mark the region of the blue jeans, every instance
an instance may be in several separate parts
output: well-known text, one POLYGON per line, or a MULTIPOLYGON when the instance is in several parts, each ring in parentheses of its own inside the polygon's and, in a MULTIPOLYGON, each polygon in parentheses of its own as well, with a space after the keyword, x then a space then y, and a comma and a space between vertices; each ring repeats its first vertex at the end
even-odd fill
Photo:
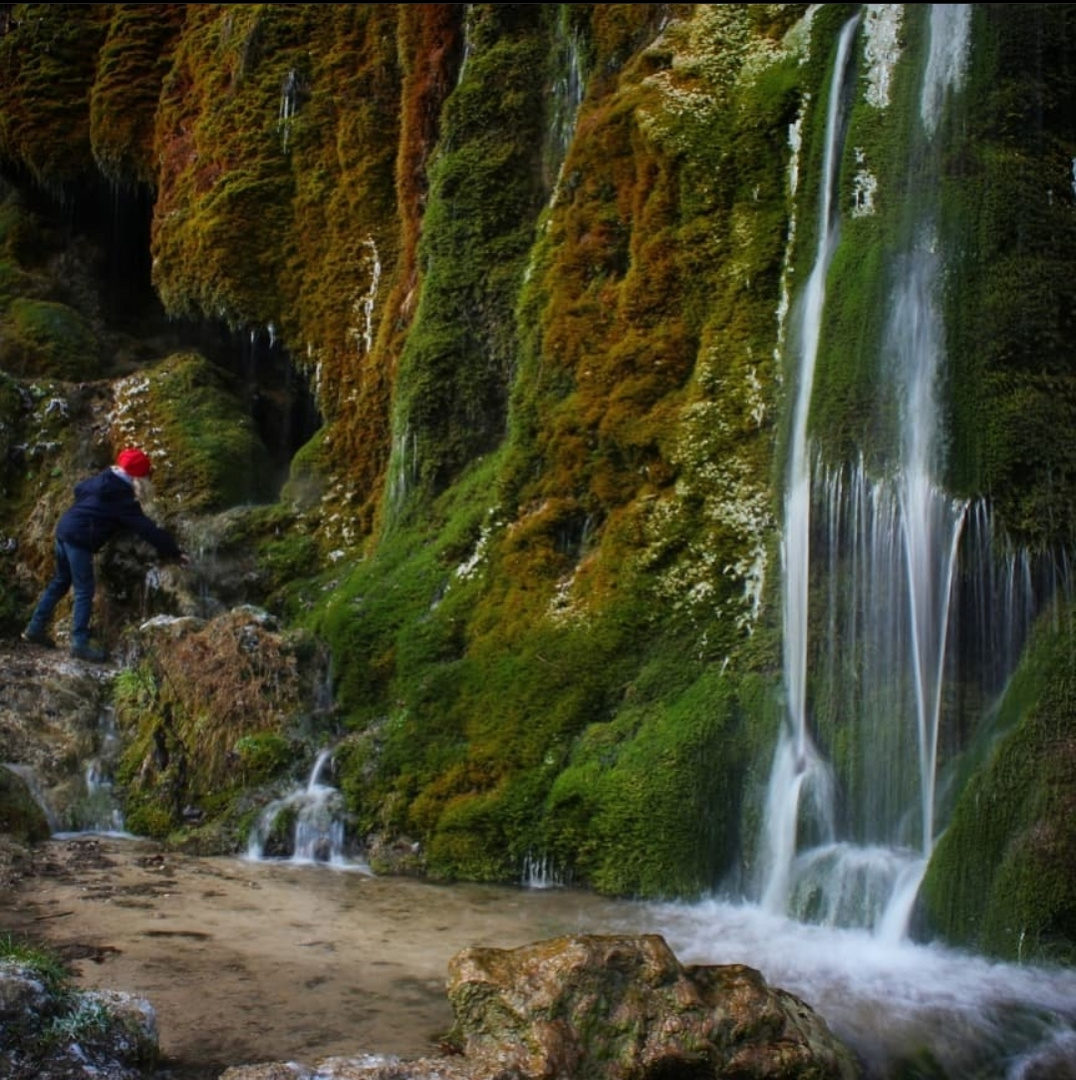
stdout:
POLYGON ((90 550, 56 539, 54 550, 55 558, 54 576, 44 590, 32 615, 27 630, 36 633, 43 633, 48 626, 56 607, 69 590, 73 588, 73 610, 71 634, 71 646, 86 646, 90 641, 90 624, 95 590, 94 557, 90 550))

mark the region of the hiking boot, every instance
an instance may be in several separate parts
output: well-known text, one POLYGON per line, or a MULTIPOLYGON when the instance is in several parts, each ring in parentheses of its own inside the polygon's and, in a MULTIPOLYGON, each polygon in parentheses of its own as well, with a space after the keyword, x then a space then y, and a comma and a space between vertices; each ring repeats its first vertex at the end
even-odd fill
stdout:
POLYGON ((95 663, 102 663, 108 659, 108 655, 107 651, 90 643, 84 644, 72 644, 70 654, 72 658, 78 659, 95 663))
POLYGON ((50 649, 56 648, 56 642, 44 631, 35 631, 28 628, 21 635, 23 641, 50 649))

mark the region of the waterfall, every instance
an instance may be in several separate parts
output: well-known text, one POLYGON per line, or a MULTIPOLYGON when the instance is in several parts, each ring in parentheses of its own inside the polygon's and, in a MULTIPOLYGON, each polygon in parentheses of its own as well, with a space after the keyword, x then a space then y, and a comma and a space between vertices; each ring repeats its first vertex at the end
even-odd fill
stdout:
POLYGON ((557 889, 570 887, 571 881, 570 874, 566 876, 556 864, 555 860, 548 856, 527 855, 524 860, 522 878, 521 883, 523 887, 537 890, 550 889, 557 889))
POLYGON ((84 735, 89 736, 88 757, 68 763, 74 767, 61 778, 46 783, 27 765, 6 763, 7 768, 22 778, 34 800, 45 814, 52 834, 58 837, 93 834, 127 837, 122 809, 114 789, 114 772, 122 750, 122 742, 117 728, 114 711, 109 705, 97 716, 93 729, 85 729, 84 735))
POLYGON ((32 768, 21 763, 9 762, 0 762, 0 768, 5 768, 20 778, 25 785, 30 796, 45 816, 50 830, 54 834, 59 831, 59 825, 56 814, 42 790, 39 782, 32 768))
MULTIPOLYGON (((826 299, 826 278, 841 236, 835 189, 844 137, 841 96, 858 20, 844 26, 830 86, 825 159, 820 182, 818 241, 811 275, 797 303, 792 346, 797 380, 789 452, 783 540, 786 721, 778 736, 765 807, 761 900, 766 910, 833 925, 870 927, 878 936, 901 938, 938 832, 939 742, 958 581, 990 577, 984 512, 946 494, 941 485, 944 451, 936 388, 944 361, 944 325, 936 302, 944 263, 936 223, 939 177, 932 174, 933 142, 950 95, 961 86, 970 22, 969 5, 934 5, 930 13, 930 42, 920 87, 919 122, 908 151, 909 169, 918 168, 904 211, 909 242, 891 256, 891 287, 880 349, 878 391, 899 417, 891 459, 873 476, 866 465, 878 455, 862 452, 858 461, 836 468, 814 457, 808 422, 826 299), (811 701, 818 699, 840 729, 844 752, 855 767, 839 780, 816 746, 811 701), (826 634, 825 650, 810 647, 809 627, 826 634), (825 584, 810 591, 812 571, 824 571, 825 584), (976 539, 964 538, 970 513, 976 522, 976 539), (824 656, 818 670, 809 669, 812 655, 824 656), (823 604, 822 617, 811 617, 811 604, 823 604)), ((979 596, 993 609, 1002 602, 998 590, 989 586, 979 596)))
POLYGON ((356 325, 349 328, 348 336, 357 343, 358 356, 368 356, 373 350, 375 334, 375 305, 379 292, 382 266, 379 252, 374 237, 368 235, 362 243, 368 254, 367 261, 369 268, 370 280, 366 293, 353 301, 353 313, 356 325))
POLYGON ((122 742, 116 724, 114 709, 108 707, 99 718, 97 753, 86 763, 83 776, 85 798, 68 812, 72 815, 74 830, 126 836, 123 814, 114 794, 114 769, 122 749, 122 742))
POLYGON ((349 860, 345 854, 346 824, 343 796, 325 778, 332 761, 332 749, 324 748, 318 754, 306 783, 284 797, 269 804, 261 815, 250 835, 246 858, 255 862, 265 860, 269 851, 293 863, 302 865, 323 864, 369 872, 366 862, 349 860))
POLYGON ((292 68, 284 78, 281 89, 281 100, 279 108, 277 128, 282 135, 282 149, 286 154, 288 147, 288 138, 290 133, 292 122, 297 112, 299 96, 299 79, 296 71, 292 68))
POLYGON ((549 91, 549 115, 543 156, 552 200, 557 198, 564 162, 574 134, 578 111, 582 103, 585 82, 582 65, 582 48, 578 33, 569 26, 570 5, 560 5, 552 58, 553 74, 549 91))

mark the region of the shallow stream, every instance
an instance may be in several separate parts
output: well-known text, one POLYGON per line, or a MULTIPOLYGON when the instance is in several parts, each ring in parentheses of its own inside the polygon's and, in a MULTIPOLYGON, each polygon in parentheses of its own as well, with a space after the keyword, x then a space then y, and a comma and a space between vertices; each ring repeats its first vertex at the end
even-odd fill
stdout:
POLYGON ((453 1019, 444 990, 449 958, 468 945, 512 947, 567 933, 659 932, 683 963, 747 963, 815 1008, 866 1060, 872 1076, 883 1077, 895 1056, 924 1041, 949 1076, 982 1080, 1076 1080, 1076 972, 1000 965, 934 948, 882 945, 864 933, 811 928, 727 904, 658 905, 609 900, 574 890, 431 884, 337 867, 165 854, 146 841, 99 835, 57 836, 40 849, 37 873, 21 883, 0 929, 24 929, 46 937, 77 965, 81 985, 128 991, 147 998, 158 1011, 164 1080, 210 1080, 232 1064, 290 1060, 310 1064, 327 1055, 391 1054, 406 1058, 431 1055, 453 1019))

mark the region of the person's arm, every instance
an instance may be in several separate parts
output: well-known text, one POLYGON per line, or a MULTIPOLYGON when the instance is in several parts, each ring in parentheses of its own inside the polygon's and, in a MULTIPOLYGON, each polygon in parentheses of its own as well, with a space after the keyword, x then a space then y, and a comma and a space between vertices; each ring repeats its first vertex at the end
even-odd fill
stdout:
POLYGON ((186 563, 187 558, 173 535, 167 530, 158 525, 144 513, 137 501, 133 500, 123 513, 122 522, 124 527, 152 545, 163 558, 186 563))

